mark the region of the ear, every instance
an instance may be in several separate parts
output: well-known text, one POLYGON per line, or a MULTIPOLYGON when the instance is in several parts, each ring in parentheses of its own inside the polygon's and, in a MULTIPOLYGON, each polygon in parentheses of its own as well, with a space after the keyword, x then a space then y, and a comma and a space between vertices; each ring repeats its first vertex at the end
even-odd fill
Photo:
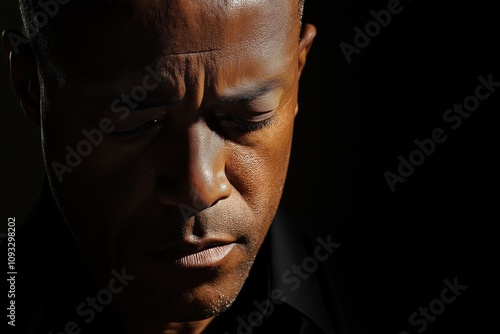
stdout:
POLYGON ((302 29, 299 45, 299 78, 306 63, 307 55, 311 47, 317 32, 315 26, 311 24, 305 24, 302 29))
MULTIPOLYGON (((298 77, 299 79, 305 66, 308 53, 312 46, 315 37, 317 32, 315 26, 310 24, 307 24, 302 27, 300 39, 299 44, 299 60, 298 77)), ((299 105, 297 104, 294 111, 295 117, 298 113, 299 109, 299 105)))
POLYGON ((4 52, 8 59, 10 70, 11 81, 14 92, 27 118, 39 126, 40 124, 40 87, 38 79, 38 74, 36 60, 28 40, 17 30, 9 29, 2 32, 2 45, 4 52))

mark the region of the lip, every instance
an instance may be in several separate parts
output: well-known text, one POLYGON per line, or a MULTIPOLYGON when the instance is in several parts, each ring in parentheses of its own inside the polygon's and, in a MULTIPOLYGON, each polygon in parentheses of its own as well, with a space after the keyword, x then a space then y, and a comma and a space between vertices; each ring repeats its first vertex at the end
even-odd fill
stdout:
POLYGON ((161 251, 151 253, 154 257, 158 258, 163 262, 165 261, 172 264, 176 267, 189 269, 200 268, 208 268, 215 267, 221 263, 231 252, 236 244, 233 242, 230 243, 212 242, 207 245, 201 246, 197 246, 193 244, 184 244, 184 246, 180 246, 173 248, 168 248, 161 251))

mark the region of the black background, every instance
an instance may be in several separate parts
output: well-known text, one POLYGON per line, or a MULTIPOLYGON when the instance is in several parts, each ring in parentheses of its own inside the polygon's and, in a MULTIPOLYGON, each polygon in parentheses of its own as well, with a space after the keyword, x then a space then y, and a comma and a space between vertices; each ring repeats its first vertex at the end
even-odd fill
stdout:
MULTIPOLYGON (((473 329, 479 332, 496 319, 498 299, 497 276, 492 269, 498 266, 499 180, 500 130, 499 115, 500 88, 454 131, 443 120, 444 111, 474 94, 480 74, 486 78, 491 73, 495 82, 500 82, 499 50, 500 12, 493 1, 442 1, 402 0, 403 12, 393 16, 389 25, 381 30, 360 53, 352 55, 352 62, 348 64, 339 46, 342 41, 354 45, 355 25, 363 30, 366 23, 373 20, 370 11, 386 9, 388 1, 329 1, 307 0, 304 22, 316 24, 318 33, 301 80, 299 112, 289 174, 282 203, 284 210, 317 224, 342 228, 384 251, 398 261, 422 273, 437 284, 429 293, 429 300, 439 297, 443 280, 455 278, 468 289, 425 332, 451 333, 458 329, 473 329), (392 192, 383 176, 386 171, 397 173, 399 154, 407 158, 416 147, 412 141, 430 138, 431 131, 439 127, 449 136, 421 166, 392 192)), ((1 66, 2 76, 1 149, 2 217, 17 215, 21 217, 28 213, 39 188, 42 170, 37 131, 23 117, 7 83, 7 61, 1 66)), ((2 1, 2 27, 19 24, 15 0, 2 1)))
POLYGON ((442 120, 445 111, 475 92, 479 74, 486 78, 491 73, 494 81, 500 82, 499 50, 500 9, 491 2, 469 1, 401 1, 403 9, 359 54, 353 54, 349 65, 339 46, 342 41, 354 45, 355 25, 363 30, 366 23, 373 20, 370 11, 386 9, 388 1, 308 1, 305 20, 316 24, 318 32, 302 81, 299 112, 288 182, 283 202, 287 210, 315 222, 343 228, 385 251, 397 261, 421 273, 436 284, 421 300, 429 302, 439 296, 444 280, 457 277, 459 282, 468 286, 467 291, 427 328, 426 332, 447 333, 470 330, 474 332, 496 327, 493 321, 498 310, 497 275, 493 269, 498 263, 499 182, 500 128, 500 87, 455 131, 442 120), (392 192, 383 176, 386 171, 397 173, 399 155, 407 158, 416 147, 413 140, 430 138, 434 128, 442 128, 448 136, 445 142, 437 145, 434 153, 392 192))
POLYGON ((430 1, 400 1, 404 8, 359 54, 352 55, 352 62, 348 64, 339 46, 342 41, 353 45, 355 25, 361 28, 372 19, 370 12, 387 8, 387 1, 310 1, 306 7, 305 22, 315 22, 318 33, 301 82, 300 107, 288 183, 282 203, 287 210, 319 223, 340 226, 383 247, 431 255, 435 249, 452 257, 460 257, 456 252, 472 255, 469 245, 487 246, 497 231, 499 200, 498 158, 500 151, 499 112, 500 88, 477 109, 456 131, 443 121, 445 111, 474 93, 479 82, 477 77, 492 74, 494 81, 500 82, 499 50, 500 12, 491 2, 461 1, 438 5, 430 1), (413 140, 430 138, 432 131, 437 127, 444 129, 448 137, 404 183, 397 183, 395 193, 391 191, 384 177, 386 171, 397 173, 399 154, 407 158, 416 147, 413 140))

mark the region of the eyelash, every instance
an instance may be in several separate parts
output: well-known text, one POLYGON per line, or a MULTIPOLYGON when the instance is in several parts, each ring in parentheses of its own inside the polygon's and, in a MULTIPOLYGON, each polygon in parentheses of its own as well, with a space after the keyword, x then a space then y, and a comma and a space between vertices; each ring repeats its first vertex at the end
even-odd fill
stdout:
POLYGON ((274 120, 274 116, 271 117, 262 121, 254 122, 226 115, 221 115, 217 117, 219 118, 220 123, 224 123, 228 122, 233 124, 239 131, 247 133, 257 131, 263 128, 272 124, 274 120))
MULTIPOLYGON (((223 123, 232 123, 231 126, 236 127, 237 130, 243 133, 248 133, 257 131, 263 128, 272 124, 274 120, 274 116, 271 117, 262 121, 254 122, 226 115, 221 115, 217 117, 222 126, 223 123)), ((147 134, 147 132, 154 130, 163 126, 163 122, 159 120, 153 120, 131 130, 123 131, 116 131, 108 134, 108 136, 112 138, 123 139, 135 139, 147 134)))

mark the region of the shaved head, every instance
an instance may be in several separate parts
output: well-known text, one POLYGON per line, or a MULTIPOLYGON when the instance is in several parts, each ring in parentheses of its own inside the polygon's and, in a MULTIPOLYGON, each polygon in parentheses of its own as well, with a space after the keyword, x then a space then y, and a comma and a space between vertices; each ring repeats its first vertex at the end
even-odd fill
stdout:
MULTIPOLYGON (((99 1, 89 0, 85 1, 75 0, 19 0, 19 4, 25 33, 30 41, 37 58, 43 55, 48 56, 48 50, 53 44, 52 38, 57 32, 58 22, 65 21, 64 17, 70 17, 75 14, 81 18, 81 11, 75 9, 85 7, 89 9, 89 16, 85 18, 91 22, 101 13, 100 7, 113 6, 126 7, 129 5, 134 5, 135 1, 125 0, 120 1, 114 0, 103 0, 99 1)), ((258 2, 258 0, 214 0, 207 2, 207 6, 215 4, 221 9, 231 10, 231 8, 240 8, 253 3, 258 2)), ((303 9, 305 0, 279 0, 282 1, 287 1, 296 6, 297 19, 301 23, 303 13, 303 9)), ((162 2, 166 13, 169 7, 178 5, 178 1, 166 0, 157 0, 157 2, 162 2)), ((144 6, 150 6, 151 10, 157 6, 151 6, 151 3, 145 3, 144 6)), ((155 13, 160 17, 163 13, 155 13)))

